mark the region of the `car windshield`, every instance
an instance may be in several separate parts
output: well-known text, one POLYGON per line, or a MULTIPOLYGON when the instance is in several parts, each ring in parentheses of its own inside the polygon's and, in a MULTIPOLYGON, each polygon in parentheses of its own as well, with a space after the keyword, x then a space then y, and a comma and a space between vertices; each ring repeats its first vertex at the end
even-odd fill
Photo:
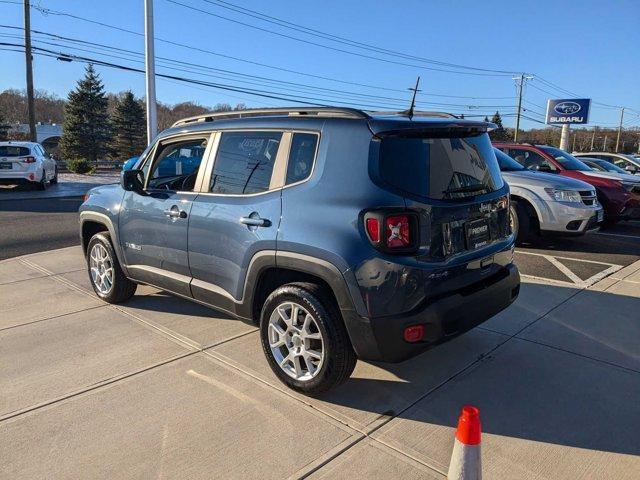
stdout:
POLYGON ((592 160, 592 162, 598 165, 603 169, 610 172, 614 172, 618 173, 627 174, 627 172, 623 169, 605 160, 592 160))
POLYGON ((13 157, 26 156, 30 154, 29 148, 25 147, 10 145, 0 145, 0 156, 5 157, 13 157))
POLYGON ((564 151, 554 147, 544 146, 538 147, 549 155, 553 156, 556 161, 566 170, 583 171, 591 171, 592 169, 576 158, 569 154, 564 151))
POLYGON ((494 147, 494 151, 501 171, 505 172, 512 171, 517 171, 528 170, 521 165, 515 160, 500 150, 494 147))
POLYGON ((504 185, 488 135, 486 133, 481 135, 456 137, 432 138, 427 135, 393 136, 383 137, 380 143, 379 160, 379 175, 383 181, 407 193, 431 199, 460 199, 488 193, 500 189, 504 185))

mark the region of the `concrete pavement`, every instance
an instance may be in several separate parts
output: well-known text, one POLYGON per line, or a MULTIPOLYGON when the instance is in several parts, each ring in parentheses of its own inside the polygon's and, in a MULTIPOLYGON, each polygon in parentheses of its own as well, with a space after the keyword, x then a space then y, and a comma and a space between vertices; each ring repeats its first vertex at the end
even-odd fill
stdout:
POLYGON ((480 407, 483 426, 483 462, 485 478, 632 479, 640 469, 640 443, 636 442, 640 415, 640 261, 586 288, 561 286, 527 279, 516 304, 469 333, 398 366, 359 362, 351 380, 337 389, 315 400, 294 393, 279 383, 266 364, 255 328, 198 305, 166 295, 150 287, 140 287, 134 299, 120 306, 105 305, 92 294, 79 247, 74 247, 0 261, 0 452, 0 478, 303 478, 445 478, 460 406, 469 402, 480 407))

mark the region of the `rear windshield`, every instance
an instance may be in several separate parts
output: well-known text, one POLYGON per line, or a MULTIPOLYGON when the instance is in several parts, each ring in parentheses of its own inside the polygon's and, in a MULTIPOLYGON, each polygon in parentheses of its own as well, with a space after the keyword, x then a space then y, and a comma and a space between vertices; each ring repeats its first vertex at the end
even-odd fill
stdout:
POLYGON ((0 156, 5 157, 13 157, 26 156, 30 154, 30 150, 26 147, 6 145, 2 145, 0 148, 0 156))
POLYGON ((566 170, 585 171, 592 171, 589 167, 575 157, 569 154, 564 151, 554 147, 544 146, 539 148, 556 159, 555 160, 566 170))
POLYGON ((383 181, 407 193, 433 199, 454 199, 484 194, 504 187, 497 161, 487 134, 462 138, 392 137, 383 137, 380 144, 379 175, 383 181))

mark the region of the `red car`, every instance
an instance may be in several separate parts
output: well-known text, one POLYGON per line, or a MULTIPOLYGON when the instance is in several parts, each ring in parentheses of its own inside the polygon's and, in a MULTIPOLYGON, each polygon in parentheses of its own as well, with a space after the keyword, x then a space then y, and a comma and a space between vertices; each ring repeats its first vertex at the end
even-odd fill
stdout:
POLYGON ((494 146, 516 160, 526 168, 571 177, 593 185, 596 189, 598 199, 604 209, 606 223, 613 223, 622 220, 640 219, 640 182, 622 180, 609 172, 594 171, 577 158, 555 147, 539 145, 508 143, 494 143, 494 146))

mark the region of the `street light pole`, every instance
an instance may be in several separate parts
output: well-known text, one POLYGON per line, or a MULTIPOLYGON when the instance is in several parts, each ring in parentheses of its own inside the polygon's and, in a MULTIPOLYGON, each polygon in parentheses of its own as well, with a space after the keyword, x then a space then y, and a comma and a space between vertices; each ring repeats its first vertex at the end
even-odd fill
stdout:
POLYGON ((29 125, 29 133, 30 141, 35 142, 37 141, 37 136, 35 120, 34 92, 33 83, 32 53, 31 40, 30 17, 30 0, 24 0, 24 23, 25 45, 26 82, 27 92, 28 119, 29 125))
POLYGON ((155 67, 154 42, 153 0, 144 0, 145 14, 145 56, 146 90, 147 135, 148 144, 151 144, 157 133, 157 110, 155 84, 155 67))

